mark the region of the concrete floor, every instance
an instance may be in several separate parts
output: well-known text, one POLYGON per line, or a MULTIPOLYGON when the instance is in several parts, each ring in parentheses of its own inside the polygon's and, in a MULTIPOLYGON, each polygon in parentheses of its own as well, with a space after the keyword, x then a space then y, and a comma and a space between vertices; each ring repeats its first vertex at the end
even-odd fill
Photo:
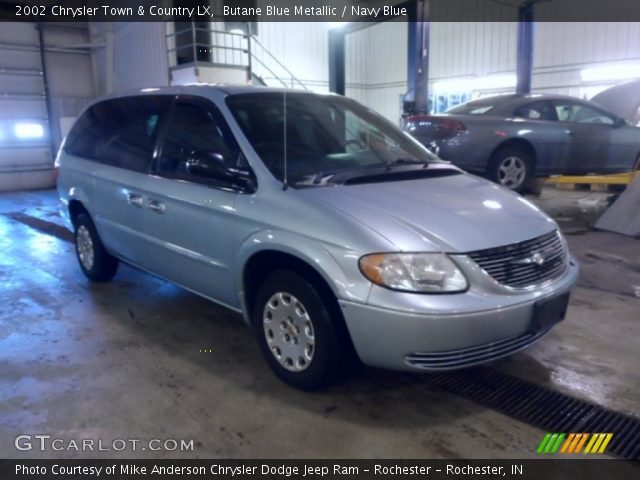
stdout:
MULTIPOLYGON (((323 393, 303 393, 285 386, 271 374, 249 329, 233 313, 167 283, 123 265, 112 283, 90 285, 77 266, 72 244, 26 225, 15 212, 57 223, 54 191, 0 194, 0 458, 209 458, 213 457, 254 458, 535 458, 534 450, 545 432, 458 397, 426 385, 423 374, 404 374, 364 369, 354 378, 323 393), (114 439, 194 439, 195 450, 190 452, 133 452, 17 451, 14 446, 15 435, 43 433, 67 440, 92 438, 108 444, 114 439)), ((640 271, 639 240, 587 229, 606 200, 606 195, 545 189, 535 201, 559 218, 566 229, 572 251, 584 265, 580 285, 575 291, 567 319, 534 347, 495 364, 495 368, 620 411, 635 414, 640 410, 640 381, 638 348, 640 335, 640 271)))

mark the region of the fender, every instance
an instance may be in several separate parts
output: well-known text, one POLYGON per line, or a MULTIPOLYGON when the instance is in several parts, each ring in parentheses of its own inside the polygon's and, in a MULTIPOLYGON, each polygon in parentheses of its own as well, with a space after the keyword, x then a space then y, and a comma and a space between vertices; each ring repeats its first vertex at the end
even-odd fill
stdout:
POLYGON ((89 196, 85 190, 79 187, 73 186, 68 189, 68 191, 60 191, 60 205, 59 212, 67 228, 73 232, 73 227, 70 216, 69 207, 72 200, 80 201, 86 210, 90 212, 90 203, 89 196))
POLYGON ((248 321, 246 314, 247 310, 243 281, 243 273, 248 260, 254 255, 262 251, 276 251, 294 256, 303 261, 316 270, 324 279, 330 287, 338 300, 348 300, 352 302, 366 303, 372 285, 358 270, 357 261, 353 261, 346 274, 342 267, 336 259, 341 249, 346 256, 349 252, 334 246, 324 245, 303 235, 288 231, 270 229, 252 233, 239 246, 235 264, 235 283, 239 296, 239 301, 246 321, 248 321), (362 280, 354 283, 353 278, 361 278, 362 280))

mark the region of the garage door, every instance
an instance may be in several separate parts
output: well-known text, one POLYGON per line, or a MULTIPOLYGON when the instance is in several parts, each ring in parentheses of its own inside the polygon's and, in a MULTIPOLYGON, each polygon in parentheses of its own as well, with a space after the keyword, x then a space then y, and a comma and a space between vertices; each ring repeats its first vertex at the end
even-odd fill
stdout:
POLYGON ((7 190, 47 187, 53 185, 53 166, 43 71, 40 53, 38 30, 35 23, 16 23, 4 22, 0 31, 0 191, 7 190))

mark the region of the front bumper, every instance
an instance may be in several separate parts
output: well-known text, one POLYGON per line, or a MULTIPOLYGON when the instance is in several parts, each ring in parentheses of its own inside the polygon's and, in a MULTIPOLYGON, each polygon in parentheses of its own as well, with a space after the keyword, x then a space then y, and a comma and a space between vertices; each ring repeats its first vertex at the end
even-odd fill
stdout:
POLYGON ((356 351, 365 365, 398 370, 443 370, 467 367, 491 361, 510 355, 531 345, 550 330, 530 331, 533 316, 534 304, 539 301, 569 292, 577 281, 579 268, 573 257, 563 274, 548 285, 525 292, 476 292, 472 289, 464 293, 447 295, 429 295, 403 294, 376 287, 380 291, 372 293, 369 304, 339 301, 356 351), (377 300, 376 296, 388 300, 393 297, 397 300, 391 308, 371 304, 371 299, 377 300), (407 308, 400 308, 404 299, 407 308))

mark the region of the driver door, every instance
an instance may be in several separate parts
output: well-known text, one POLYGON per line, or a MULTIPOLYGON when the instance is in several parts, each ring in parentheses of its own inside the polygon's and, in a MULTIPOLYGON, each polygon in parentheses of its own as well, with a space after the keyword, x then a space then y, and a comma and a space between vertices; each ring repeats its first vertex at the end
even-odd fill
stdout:
POLYGON ((614 117, 586 103, 569 100, 555 100, 553 103, 561 126, 564 131, 568 170, 572 173, 605 173, 610 170, 610 166, 619 163, 621 158, 628 156, 628 145, 615 139, 618 126, 614 117))
POLYGON ((232 275, 234 254, 235 206, 239 193, 233 185, 204 176, 191 168, 197 152, 206 152, 212 157, 222 158, 233 162, 241 157, 239 147, 221 114, 214 104, 206 100, 193 97, 177 99, 164 131, 160 153, 148 186, 148 198, 147 233, 153 240, 149 254, 151 271, 173 282, 234 308, 238 308, 238 298, 232 275))

